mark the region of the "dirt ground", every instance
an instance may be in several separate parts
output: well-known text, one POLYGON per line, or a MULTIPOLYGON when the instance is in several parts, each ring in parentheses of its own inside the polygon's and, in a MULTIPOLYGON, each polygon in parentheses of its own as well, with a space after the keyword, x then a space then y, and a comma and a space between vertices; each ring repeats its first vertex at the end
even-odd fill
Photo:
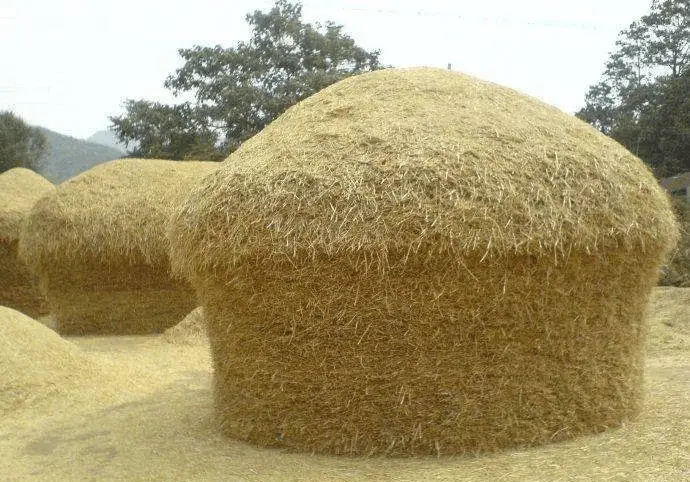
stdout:
POLYGON ((27 400, 10 412, 0 416, 0 481, 362 481, 366 480, 423 481, 690 481, 690 288, 657 288, 650 312, 650 330, 647 367, 647 395, 644 413, 635 421, 613 431, 538 448, 482 456, 403 459, 324 457, 260 449, 227 438, 219 433, 213 421, 210 354, 207 344, 171 343, 162 336, 71 338, 94 367, 69 387, 54 387, 40 398, 27 400))

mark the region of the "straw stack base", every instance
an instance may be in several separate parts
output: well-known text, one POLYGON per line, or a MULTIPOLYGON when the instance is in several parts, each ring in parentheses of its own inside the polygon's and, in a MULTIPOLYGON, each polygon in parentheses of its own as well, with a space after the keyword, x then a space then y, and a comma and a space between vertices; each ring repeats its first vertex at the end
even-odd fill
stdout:
POLYGON ((57 331, 64 335, 129 335, 159 333, 181 321, 197 305, 194 291, 185 282, 170 280, 168 274, 144 265, 125 267, 91 266, 92 271, 72 267, 72 271, 61 273, 49 273, 42 278, 41 282, 46 292, 51 311, 56 320, 57 331))
POLYGON ((613 251, 594 255, 574 254, 554 266, 554 257, 518 257, 480 261, 467 259, 457 266, 450 260, 392 265, 388 274, 379 276, 340 258, 281 265, 269 262, 236 266, 231 283, 207 273, 194 281, 207 317, 215 369, 215 400, 220 423, 227 435, 262 446, 282 447, 289 450, 334 454, 406 456, 472 453, 541 444, 614 427, 637 414, 641 404, 645 307, 659 261, 613 251))
POLYGON ((0 289, 0 305, 12 308, 32 317, 42 316, 48 313, 48 307, 45 299, 41 294, 37 286, 37 280, 29 271, 27 267, 18 259, 16 242, 8 243, 0 242, 0 278, 2 287, 0 289))

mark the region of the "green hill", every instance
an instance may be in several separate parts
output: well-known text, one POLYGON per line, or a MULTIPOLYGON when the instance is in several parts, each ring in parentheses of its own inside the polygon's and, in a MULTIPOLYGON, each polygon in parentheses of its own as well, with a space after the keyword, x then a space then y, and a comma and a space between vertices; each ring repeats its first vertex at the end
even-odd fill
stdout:
POLYGON ((41 161, 42 165, 39 171, 43 176, 55 183, 60 183, 98 164, 111 160, 125 157, 126 153, 121 150, 68 136, 40 127, 48 142, 48 149, 41 161))

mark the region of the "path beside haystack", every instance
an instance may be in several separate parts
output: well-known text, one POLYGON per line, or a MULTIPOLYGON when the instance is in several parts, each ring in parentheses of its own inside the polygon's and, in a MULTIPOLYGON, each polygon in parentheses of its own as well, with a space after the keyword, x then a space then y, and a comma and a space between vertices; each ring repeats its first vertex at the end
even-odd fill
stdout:
POLYGON ((26 407, 0 420, 0 479, 9 481, 88 480, 133 481, 158 480, 233 481, 359 481, 371 480, 412 481, 552 481, 557 480, 670 481, 690 478, 690 352, 690 288, 656 288, 650 316, 650 336, 645 409, 639 419, 613 431, 540 448, 511 451, 488 456, 408 459, 358 459, 290 454, 260 449, 222 437, 213 421, 210 354, 207 345, 192 346, 169 344, 160 336, 71 338, 105 375, 44 404, 26 407))

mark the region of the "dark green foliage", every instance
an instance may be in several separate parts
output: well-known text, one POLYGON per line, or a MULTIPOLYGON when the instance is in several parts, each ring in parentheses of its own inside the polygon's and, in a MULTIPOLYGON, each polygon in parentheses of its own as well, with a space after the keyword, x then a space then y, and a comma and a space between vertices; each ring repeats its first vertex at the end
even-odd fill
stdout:
POLYGON ((133 147, 131 152, 140 157, 176 159, 222 159, 292 105, 331 84, 352 75, 380 68, 378 51, 367 51, 355 44, 354 40, 345 34, 342 26, 331 23, 312 25, 303 21, 301 4, 279 0, 269 12, 255 11, 245 17, 251 29, 251 38, 230 48, 197 46, 178 51, 185 64, 165 81, 165 86, 176 95, 195 100, 172 106, 140 100, 127 100, 125 116, 111 117, 112 127, 122 141, 133 147))
POLYGON ((126 143, 131 153, 136 157, 140 157, 177 160, 189 159, 220 160, 225 157, 222 151, 217 148, 218 136, 215 132, 207 128, 195 118, 199 113, 188 103, 171 106, 143 100, 127 100, 125 106, 128 115, 119 118, 111 117, 114 129, 121 140, 126 143))
POLYGON ((0 173, 15 167, 23 167, 38 171, 41 166, 41 158, 47 147, 47 143, 45 137, 38 128, 30 126, 22 119, 13 113, 8 111, 0 112, 0 173))
POLYGON ((690 170, 690 0, 653 0, 650 12, 621 32, 616 43, 616 50, 611 54, 601 81, 590 87, 585 99, 586 105, 576 115, 617 140, 652 166, 660 177, 690 170))

